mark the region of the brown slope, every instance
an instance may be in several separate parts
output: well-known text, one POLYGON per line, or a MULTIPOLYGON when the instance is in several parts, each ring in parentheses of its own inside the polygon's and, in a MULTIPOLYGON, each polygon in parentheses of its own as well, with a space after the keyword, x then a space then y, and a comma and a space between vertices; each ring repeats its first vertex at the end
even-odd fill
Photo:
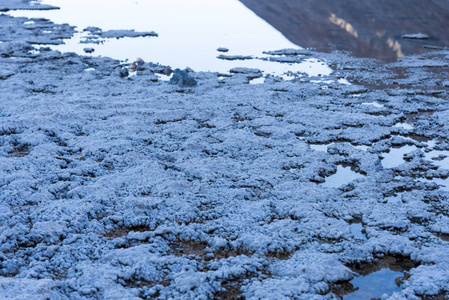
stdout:
POLYGON ((328 51, 334 49, 350 50, 357 57, 374 57, 386 60, 394 60, 402 55, 406 55, 428 51, 422 46, 429 45, 444 47, 449 47, 449 0, 274 0, 239 0, 246 6, 282 33, 292 42, 303 47, 311 47, 321 51, 328 51), (401 35, 411 33, 424 33, 430 36, 428 40, 410 40, 402 39, 401 35))

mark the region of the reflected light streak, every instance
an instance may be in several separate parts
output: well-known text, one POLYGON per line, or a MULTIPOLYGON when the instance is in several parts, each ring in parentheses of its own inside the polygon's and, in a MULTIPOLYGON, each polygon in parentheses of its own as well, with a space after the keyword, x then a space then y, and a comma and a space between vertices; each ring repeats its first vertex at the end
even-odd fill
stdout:
POLYGON ((346 31, 353 36, 357 38, 358 38, 358 34, 357 32, 352 25, 343 19, 339 18, 334 14, 332 12, 329 18, 329 21, 334 24, 340 27, 346 31))
POLYGON ((391 38, 388 38, 386 42, 387 42, 388 47, 392 49, 396 54, 397 58, 403 57, 404 55, 402 51, 401 45, 398 41, 391 38))

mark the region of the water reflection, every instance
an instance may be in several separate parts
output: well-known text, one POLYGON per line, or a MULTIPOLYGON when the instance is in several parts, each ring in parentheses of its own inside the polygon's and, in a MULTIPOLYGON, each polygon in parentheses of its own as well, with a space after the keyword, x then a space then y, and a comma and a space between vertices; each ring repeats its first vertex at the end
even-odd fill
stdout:
POLYGON ((354 223, 350 225, 350 228, 351 232, 355 239, 362 240, 366 240, 367 238, 365 232, 364 234, 364 229, 362 223, 354 223))
POLYGON ((276 1, 262 0, 240 0, 248 7, 280 31, 291 41, 304 47, 311 47, 321 51, 328 51, 336 49, 349 50, 356 56, 378 58, 388 61, 393 61, 402 56, 427 52, 424 46, 439 47, 449 47, 449 37, 447 33, 447 21, 449 17, 449 6, 446 0, 423 1, 419 0, 349 0, 344 2, 331 0, 297 1, 280 0, 276 1), (428 36, 428 38, 415 39, 403 38, 409 36, 428 36))
POLYGON ((371 299, 380 297, 385 294, 389 295, 394 292, 399 292, 402 290, 400 280, 396 279, 404 276, 404 273, 390 270, 390 269, 385 268, 365 276, 356 277, 349 282, 354 286, 355 291, 349 294, 343 296, 343 300, 350 300, 371 299))
POLYGON ((387 153, 382 153, 383 158, 381 162, 382 162, 382 166, 385 168, 392 168, 396 167, 405 162, 404 158, 404 154, 410 153, 411 152, 418 149, 416 148, 418 147, 414 146, 407 145, 399 148, 391 148, 389 152, 387 153))
POLYGON ((10 11, 9 14, 15 17, 24 16, 30 18, 46 18, 56 23, 67 23, 77 27, 78 32, 72 39, 64 40, 65 44, 51 47, 62 52, 75 52, 82 55, 107 56, 117 59, 133 61, 137 57, 141 57, 146 61, 183 69, 189 67, 197 71, 205 71, 226 72, 235 67, 258 68, 270 74, 280 75, 288 72, 295 73, 305 73, 311 76, 328 75, 333 71, 325 64, 315 59, 305 57, 298 63, 282 63, 265 60, 271 57, 262 52, 286 48, 303 49, 286 39, 283 35, 237 0, 149 0, 145 1, 123 0, 100 1, 82 0, 44 0, 40 3, 61 7, 59 10, 41 11, 10 11), (90 26, 99 27, 104 31, 121 29, 144 32, 155 31, 159 37, 149 37, 100 39, 100 43, 86 44, 86 39, 90 35, 82 30, 90 26), (261 59, 235 60, 216 59, 222 52, 216 51, 227 48, 226 56, 253 56, 261 59), (83 50, 87 47, 92 47, 95 51, 90 55, 83 50))
POLYGON ((364 178, 364 176, 351 170, 350 166, 345 167, 341 165, 337 165, 337 172, 334 174, 326 178, 325 182, 321 185, 324 187, 329 188, 337 188, 349 183, 354 180, 362 178, 364 178))

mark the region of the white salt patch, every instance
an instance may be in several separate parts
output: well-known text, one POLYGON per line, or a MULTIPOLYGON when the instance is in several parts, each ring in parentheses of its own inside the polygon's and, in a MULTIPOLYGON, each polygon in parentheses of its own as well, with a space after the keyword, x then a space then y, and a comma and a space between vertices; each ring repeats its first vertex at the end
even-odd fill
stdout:
POLYGON ((345 85, 352 85, 347 79, 341 78, 342 79, 338 79, 338 83, 345 85))
POLYGON ((377 102, 364 102, 366 103, 362 103, 362 105, 367 105, 374 106, 374 107, 381 108, 385 106, 377 102))
POLYGON ((261 77, 253 79, 248 83, 253 84, 263 84, 265 80, 265 78, 264 77, 261 77))
POLYGON ((328 147, 334 144, 335 143, 332 143, 328 144, 309 144, 309 145, 313 150, 327 152, 328 147))
POLYGON ((385 200, 390 204, 401 204, 402 202, 402 198, 401 194, 398 194, 395 196, 386 197, 385 200))
POLYGON ((295 79, 295 76, 285 74, 280 76, 283 80, 287 81, 291 81, 291 80, 295 79))
POLYGON ((402 128, 410 130, 414 128, 415 127, 411 124, 407 123, 398 123, 393 126, 395 127, 402 128))
POLYGON ((354 146, 354 148, 361 149, 359 150, 367 151, 367 150, 369 147, 365 145, 356 145, 358 146, 354 146))
POLYGON ((158 78, 162 81, 169 81, 171 77, 171 76, 163 74, 158 74, 160 73, 156 74, 158 78))
POLYGON ((435 140, 431 140, 427 142, 425 142, 429 148, 433 148, 436 144, 437 142, 435 140))

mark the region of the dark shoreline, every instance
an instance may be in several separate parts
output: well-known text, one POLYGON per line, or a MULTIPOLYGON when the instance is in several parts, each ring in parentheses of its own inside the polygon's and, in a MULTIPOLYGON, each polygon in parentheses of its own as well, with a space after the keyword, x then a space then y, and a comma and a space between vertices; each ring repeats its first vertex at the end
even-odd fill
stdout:
POLYGON ((390 63, 401 56, 426 53, 431 51, 423 46, 441 47, 439 48, 449 47, 449 38, 447 33, 449 29, 449 3, 444 0, 421 1, 417 0, 374 0, 368 1, 346 0, 339 1, 327 0, 307 0, 303 1, 295 0, 264 1, 256 0, 239 0, 246 6, 278 30, 294 43, 302 47, 313 48, 319 51, 328 52, 335 50, 344 50, 352 52, 353 56, 360 57, 377 58, 390 63), (428 35, 429 39, 402 39, 401 35, 423 33, 428 35))

